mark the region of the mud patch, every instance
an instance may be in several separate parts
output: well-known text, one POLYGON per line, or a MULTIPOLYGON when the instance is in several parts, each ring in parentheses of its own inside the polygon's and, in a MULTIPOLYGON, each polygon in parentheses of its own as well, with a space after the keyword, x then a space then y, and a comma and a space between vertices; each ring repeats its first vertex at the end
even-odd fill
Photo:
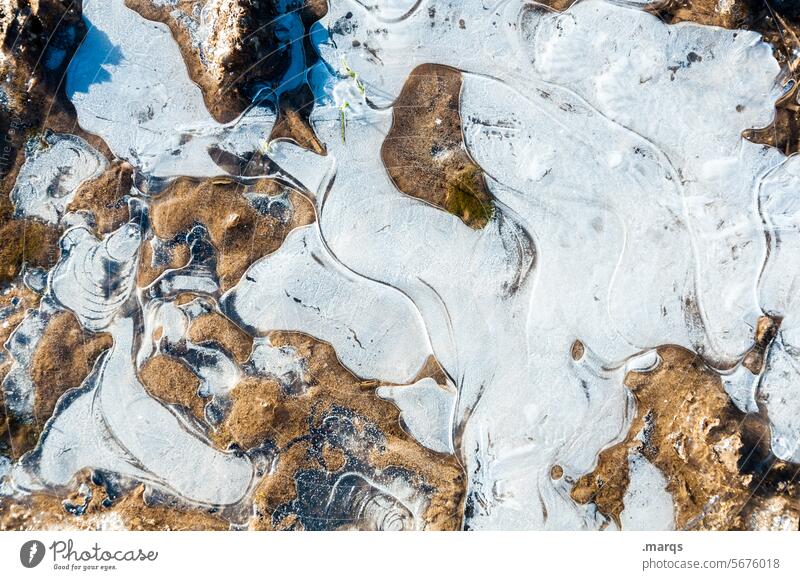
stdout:
POLYGON ((250 356, 253 346, 253 339, 246 333, 227 318, 214 312, 201 315, 193 320, 186 336, 194 343, 201 344, 210 342, 220 345, 240 363, 244 363, 250 356))
POLYGON ((68 211, 85 211, 91 213, 91 220, 98 235, 107 234, 117 229, 130 219, 126 197, 132 188, 132 177, 133 169, 129 163, 117 161, 106 170, 102 175, 78 188, 74 199, 67 208, 68 211))
POLYGON ((340 365, 331 346, 307 336, 295 333, 273 333, 268 337, 273 346, 293 348, 307 361, 309 387, 299 395, 287 393, 276 380, 249 378, 235 387, 231 394, 232 404, 230 414, 217 435, 218 443, 224 447, 228 441, 245 448, 268 442, 278 451, 278 459, 273 471, 267 475, 255 494, 256 518, 251 525, 260 529, 340 529, 354 526, 363 529, 399 526, 403 528, 460 529, 465 477, 455 457, 431 452, 417 443, 401 429, 398 408, 374 395, 376 383, 360 381, 340 365), (363 491, 363 496, 337 499, 337 490, 348 473, 356 474, 350 484, 363 491), (421 504, 420 521, 409 522, 406 504, 421 504), (339 507, 328 514, 325 506, 338 502, 339 507), (383 514, 380 518, 372 512, 373 507, 383 514))
POLYGON ((460 218, 467 225, 476 229, 483 228, 493 216, 494 206, 481 170, 469 157, 462 138, 459 105, 461 74, 458 70, 439 65, 423 64, 414 69, 409 76, 394 106, 392 126, 381 147, 381 158, 393 182, 403 193, 427 202, 460 218))
POLYGON ((88 375, 99 355, 112 346, 111 336, 107 334, 95 334, 85 331, 72 313, 62 312, 55 315, 49 322, 40 341, 30 369, 32 379, 36 389, 34 404, 34 413, 39 423, 43 424, 51 415, 59 398, 68 390, 78 387, 88 375))
POLYGON ((139 371, 139 376, 145 388, 150 395, 167 404, 179 405, 190 411, 192 415, 198 419, 203 421, 205 401, 198 395, 200 380, 186 364, 174 358, 163 355, 157 355, 147 360, 139 371))
POLYGON ((143 485, 129 484, 124 490, 116 488, 108 477, 101 473, 81 472, 76 478, 74 490, 58 495, 38 493, 22 498, 0 497, 0 531, 63 530, 108 530, 159 531, 226 530, 231 526, 213 513, 183 507, 160 504, 146 498, 145 489, 143 485))
MULTIPOLYGON (((755 447, 752 434, 746 432, 759 424, 763 432, 763 421, 753 416, 746 423, 745 416, 732 403, 723 389, 719 376, 707 367, 691 352, 675 347, 665 347, 657 350, 662 362, 652 371, 628 373, 625 383, 636 398, 637 410, 626 440, 601 452, 596 470, 578 480, 572 491, 572 497, 579 503, 594 502, 600 511, 620 523, 620 515, 625 506, 623 500, 630 481, 627 456, 633 451, 640 453, 665 476, 675 509, 675 524, 678 529, 713 530, 759 529, 760 513, 770 505, 787 503, 797 510, 797 492, 793 483, 766 489, 747 465, 752 462, 755 447)), ((755 440, 769 448, 769 435, 765 440, 756 435, 755 440)), ((771 469, 779 467, 777 461, 772 461, 771 469)))
POLYGON ((259 258, 276 250, 291 229, 314 222, 314 208, 306 198, 270 180, 263 180, 251 185, 241 185, 232 181, 179 179, 169 185, 153 203, 151 212, 153 231, 161 240, 171 240, 200 223, 205 227, 217 252, 217 272, 223 292, 235 285, 250 265, 259 258), (272 205, 279 197, 281 202, 272 205))

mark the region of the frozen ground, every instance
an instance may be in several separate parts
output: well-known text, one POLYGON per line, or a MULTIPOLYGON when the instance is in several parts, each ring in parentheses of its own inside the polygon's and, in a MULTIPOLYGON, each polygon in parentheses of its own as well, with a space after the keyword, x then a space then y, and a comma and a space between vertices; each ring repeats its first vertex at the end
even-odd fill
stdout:
MULTIPOLYGON (((136 283, 143 245, 155 243, 147 219, 148 196, 134 188, 130 222, 102 237, 74 220, 63 234, 60 260, 50 272, 45 293, 58 307, 73 312, 87 331, 109 333, 114 341, 79 389, 64 394, 34 449, 10 467, 0 464, 16 494, 67 486, 80 469, 91 468, 139 481, 187 505, 216 506, 246 522, 245 506, 274 473, 261 450, 218 447, 212 432, 224 423, 238 384, 256 374, 286 385, 308 371, 295 349, 273 347, 267 337, 273 331, 295 331, 332 345, 339 363, 364 384, 381 386, 360 395, 394 402, 406 433, 425 449, 457 458, 466 476, 461 525, 473 529, 658 529, 675 527, 675 508, 666 476, 637 450, 624 455, 630 478, 618 520, 572 498, 572 485, 597 467, 599 453, 627 438, 637 403, 624 381, 630 371, 646 372, 659 364, 656 348, 671 344, 695 353, 720 378, 736 409, 768 418, 773 456, 786 462, 800 462, 800 336, 797 301, 800 168, 795 158, 743 139, 742 131, 769 125, 782 93, 779 65, 759 34, 687 23, 669 25, 631 3, 582 0, 561 14, 524 2, 333 1, 319 25, 329 36, 318 48, 330 76, 309 122, 328 152, 320 156, 286 141, 265 143, 275 121, 272 111, 256 107, 226 126, 213 121, 166 25, 144 20, 118 0, 83 2, 89 34, 68 68, 67 90, 82 128, 103 138, 114 154, 132 164, 140 178, 163 184, 178 176, 222 177, 208 151, 216 147, 239 155, 255 151, 272 161, 271 174, 296 187, 314 204, 316 222, 290 231, 277 251, 255 259, 235 286, 223 294, 213 276, 213 260, 196 251, 184 270, 171 268, 147 288, 136 283), (426 62, 461 70, 459 105, 464 148, 484 174, 495 210, 486 226, 475 230, 447 211, 398 191, 379 155, 390 129, 395 101, 413 68, 426 62), (137 377, 143 365, 169 346, 191 367, 209 401, 203 425, 150 396, 137 377), (182 290, 198 297, 257 341, 247 364, 239 364, 219 343, 199 344, 185 336, 198 313, 174 298, 182 290), (748 370, 742 361, 756 346, 756 327, 764 315, 781 322, 762 369, 748 370), (434 358, 444 380, 420 374, 434 358)), ((17 212, 58 223, 76 187, 105 170, 106 161, 79 137, 56 135, 27 158, 12 194, 17 212)), ((383 483, 359 473, 338 476, 328 498, 332 510, 344 501, 366 521, 421 528, 434 500, 409 488, 408 478, 381 473, 383 483), (361 480, 345 498, 337 485, 348 478, 361 480)), ((33 405, 22 351, 4 388, 23 410, 33 405)), ((18 331, 37 333, 38 311, 29 314, 18 331)))

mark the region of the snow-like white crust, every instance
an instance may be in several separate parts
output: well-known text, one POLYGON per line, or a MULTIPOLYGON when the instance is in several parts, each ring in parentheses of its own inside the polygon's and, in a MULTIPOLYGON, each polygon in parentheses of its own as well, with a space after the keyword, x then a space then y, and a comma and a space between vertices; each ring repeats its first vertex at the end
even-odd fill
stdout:
MULTIPOLYGON (((441 3, 433 0, 336 0, 323 21, 331 34, 320 55, 339 72, 330 105, 316 107, 311 122, 329 152, 323 157, 281 143, 270 150, 277 164, 314 194, 319 221, 291 233, 278 251, 257 261, 220 302, 223 312, 256 335, 276 330, 299 330, 331 343, 344 365, 360 377, 410 384, 432 353, 453 381, 454 394, 423 381, 410 386, 381 388, 379 394, 396 402, 412 435, 434 450, 447 451, 454 442, 467 470, 472 529, 596 528, 609 523, 590 506, 577 505, 569 496, 570 483, 594 467, 599 451, 626 436, 633 400, 623 383, 625 372, 658 364, 655 347, 672 343, 695 351, 720 372, 735 404, 751 413, 763 401, 772 426, 772 449, 782 459, 800 461, 800 327, 797 323, 799 161, 742 139, 742 130, 769 124, 779 95, 778 64, 757 34, 689 24, 669 25, 628 3, 583 0, 562 14, 514 0, 441 3), (464 144, 485 175, 497 209, 485 228, 474 231, 453 215, 398 192, 379 156, 391 122, 391 108, 411 70, 424 62, 462 69, 461 115, 464 144), (745 377, 741 358, 751 348, 757 319, 767 312, 784 320, 761 377, 745 377), (579 339, 584 353, 575 361, 571 347, 579 339), (554 464, 563 467, 564 478, 551 478, 554 464)), ((58 288, 70 259, 101 243, 75 228, 64 237, 69 251, 50 278, 54 296, 89 328, 112 330, 116 344, 85 392, 61 407, 37 452, 39 478, 64 484, 80 466, 92 465, 146 479, 194 502, 236 503, 250 486, 252 466, 247 459, 214 451, 134 383, 132 322, 120 303, 91 303, 58 288), (140 467, 97 433, 99 403, 103 421, 140 467), (72 441, 81 458, 58 455, 72 441)), ((213 174, 206 148, 228 138, 230 147, 244 147, 268 131, 263 118, 241 123, 233 137, 211 120, 165 26, 143 21, 120 2, 89 1, 83 7, 92 31, 71 65, 67 87, 83 128, 103 136, 113 151, 153 177, 213 174), (146 61, 153 51, 163 55, 157 64, 146 61)), ((669 527, 673 517, 663 478, 643 457, 633 456, 623 524, 644 529, 669 527)), ((101 242, 121 260, 131 257, 119 231, 101 242)))

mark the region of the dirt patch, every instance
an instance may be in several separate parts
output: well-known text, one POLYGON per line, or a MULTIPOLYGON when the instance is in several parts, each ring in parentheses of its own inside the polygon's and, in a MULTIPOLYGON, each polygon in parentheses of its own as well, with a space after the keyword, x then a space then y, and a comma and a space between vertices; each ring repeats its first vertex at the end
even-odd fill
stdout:
POLYGON ((151 204, 152 229, 161 240, 170 240, 199 223, 206 228, 217 251, 217 272, 223 292, 235 285, 250 265, 256 260, 278 249, 291 229, 314 222, 314 208, 306 198, 270 180, 262 180, 252 185, 241 185, 232 181, 179 179, 174 182, 151 204), (275 204, 269 202, 277 196, 284 196, 286 200, 275 204))
POLYGON ((61 312, 51 318, 39 342, 31 364, 30 373, 35 386, 34 415, 41 425, 51 416, 58 400, 66 391, 78 387, 88 375, 99 355, 112 346, 112 337, 108 334, 93 334, 84 330, 75 316, 69 312, 61 312))
POLYGON ((764 367, 768 347, 776 336, 781 323, 781 319, 767 316, 763 316, 758 319, 756 327, 754 345, 751 349, 745 356, 742 365, 755 375, 760 373, 764 367))
POLYGON ((582 342, 576 339, 573 343, 571 349, 571 355, 572 359, 576 361, 580 360, 583 356, 585 352, 585 348, 582 342))
POLYGON ((101 235, 109 233, 119 228, 130 219, 126 197, 131 190, 133 169, 131 165, 122 161, 115 161, 105 172, 95 179, 82 184, 78 189, 72 201, 67 207, 67 211, 90 211, 94 219, 96 234, 101 235))
POLYGON ((279 139, 289 140, 304 148, 321 155, 326 153, 325 147, 319 140, 311 126, 309 119, 314 103, 314 96, 306 84, 290 94, 284 95, 279 104, 277 119, 270 136, 270 140, 279 139))
POLYGON ((199 396, 198 392, 200 381, 187 365, 177 359, 163 355, 156 355, 145 362, 139 372, 139 377, 146 391, 157 399, 167 404, 179 405, 189 410, 191 414, 200 420, 204 420, 204 408, 206 401, 199 396))
POLYGON ((13 219, 13 207, 8 196, 0 195, 0 287, 5 286, 17 277, 25 264, 34 267, 40 267, 49 268, 54 265, 60 254, 58 243, 60 235, 58 229, 47 224, 31 219, 13 219))
POLYGON ((633 451, 640 453, 664 475, 674 503, 677 529, 710 530, 751 529, 759 520, 759 514, 775 502, 788 503, 795 512, 798 508, 798 490, 789 475, 791 467, 772 458, 770 472, 779 480, 770 489, 751 464, 754 454, 771 455, 763 446, 770 443, 765 419, 756 415, 745 416, 732 403, 724 390, 719 376, 705 366, 699 357, 679 347, 665 347, 658 350, 662 362, 652 371, 628 373, 625 383, 636 398, 637 410, 630 431, 624 441, 601 452, 596 470, 578 480, 572 491, 572 497, 579 503, 594 502, 600 511, 620 523, 624 495, 629 483, 628 454, 633 451))
POLYGON ((233 356, 240 364, 245 362, 249 358, 253 345, 253 339, 229 319, 214 312, 201 315, 192 321, 187 334, 187 338, 197 344, 210 343, 216 343, 233 356))
POLYGON ((306 360, 308 369, 307 389, 299 394, 289 394, 276 380, 256 378, 245 379, 231 391, 231 411, 215 436, 219 447, 223 448, 232 442, 246 449, 269 441, 278 452, 278 460, 273 472, 264 480, 255 493, 256 517, 251 526, 261 529, 303 528, 302 504, 306 501, 303 482, 305 477, 334 478, 353 468, 363 473, 388 473, 401 470, 411 481, 412 485, 424 490, 431 500, 424 516, 427 529, 458 529, 461 524, 461 513, 465 487, 465 476, 455 457, 435 453, 424 448, 403 431, 400 425, 398 408, 374 395, 376 383, 360 381, 340 365, 331 345, 297 333, 273 333, 268 337, 273 346, 291 346, 306 360), (353 438, 348 445, 342 445, 339 437, 344 430, 353 438))
POLYGON ((463 143, 459 106, 461 74, 458 70, 441 65, 423 64, 412 70, 394 106, 392 126, 382 145, 381 152, 382 160, 392 180, 400 191, 456 215, 469 226, 478 230, 486 225, 494 213, 493 201, 485 183, 482 171, 470 158, 463 143))

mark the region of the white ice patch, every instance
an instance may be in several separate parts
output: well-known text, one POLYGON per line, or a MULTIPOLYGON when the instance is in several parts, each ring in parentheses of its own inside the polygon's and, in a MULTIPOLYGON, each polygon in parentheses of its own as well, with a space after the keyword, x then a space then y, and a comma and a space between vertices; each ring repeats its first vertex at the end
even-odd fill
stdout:
POLYGON ((411 302, 394 289, 353 275, 336 262, 320 239, 318 230, 312 225, 293 230, 278 250, 253 264, 235 287, 223 296, 221 303, 226 314, 256 334, 265 334, 273 330, 301 331, 331 343, 344 364, 358 376, 400 383, 410 381, 420 369, 430 353, 423 323, 411 302))
POLYGON ((81 127, 102 137, 113 152, 147 174, 156 177, 189 176, 211 176, 223 173, 209 158, 208 147, 222 143, 234 150, 256 148, 274 122, 274 114, 266 117, 261 109, 228 125, 222 125, 214 120, 206 109, 200 88, 191 81, 176 42, 165 24, 146 20, 124 5, 124 0, 88 0, 83 3, 83 16, 88 28, 88 33, 67 70, 66 92, 75 106, 81 127))
POLYGON ((794 155, 768 173, 758 185, 759 211, 764 223, 768 245, 768 257, 759 280, 759 298, 765 312, 782 317, 780 330, 769 352, 756 397, 765 403, 772 433, 772 446, 774 454, 784 460, 800 461, 800 360, 800 268, 797 263, 800 252, 800 199, 797 194, 800 189, 800 158, 794 155))
POLYGON ((756 400, 756 394, 759 378, 743 365, 739 365, 732 372, 721 375, 724 389, 738 409, 746 413, 758 413, 759 409, 756 400))
POLYGON ((273 141, 270 146, 268 153, 271 161, 279 166, 280 170, 290 176, 311 193, 318 191, 326 181, 329 172, 332 168, 313 152, 300 148, 288 141, 273 141))
POLYGON ((623 530, 634 531, 673 530, 675 526, 674 506, 671 494, 666 489, 667 481, 662 473, 637 451, 632 451, 628 457, 628 465, 630 481, 623 498, 624 508, 620 514, 620 518, 623 530))
POLYGON ((73 311, 84 327, 93 332, 105 329, 132 294, 135 281, 136 259, 141 241, 141 230, 135 223, 128 223, 99 241, 88 229, 74 228, 66 232, 61 241, 62 258, 51 272, 49 282, 53 296, 65 307, 73 311))
POLYGON ((35 386, 30 375, 30 368, 40 340, 43 334, 50 314, 43 308, 29 311, 18 326, 13 331, 3 346, 11 358, 12 362, 10 369, 2 381, 1 389, 6 413, 23 420, 34 421, 34 413, 35 386))
POLYGON ((144 304, 143 310, 144 316, 144 325, 141 343, 136 358, 137 366, 141 367, 147 359, 154 355, 158 348, 158 343, 162 339, 172 343, 176 343, 185 338, 189 325, 189 316, 174 302, 167 302, 160 300, 154 300, 144 304))
POLYGON ((277 347, 272 345, 267 337, 259 337, 253 340, 253 348, 249 361, 257 374, 273 376, 283 380, 296 377, 302 378, 307 371, 306 365, 294 347, 288 346, 277 347))
POLYGON ((187 362, 194 363, 189 365, 200 380, 200 387, 198 392, 201 397, 211 397, 226 396, 242 380, 242 374, 237 364, 221 350, 187 343, 186 347, 187 353, 180 357, 187 362))
POLYGON ((800 353, 796 347, 785 345, 780 335, 770 349, 765 368, 759 388, 758 395, 766 407, 771 429, 771 442, 773 453, 779 458, 787 461, 800 462, 800 353))
POLYGON ((440 453, 454 453, 452 438, 453 421, 456 398, 455 391, 438 385, 432 378, 425 378, 413 384, 405 386, 379 387, 375 393, 380 397, 394 402, 401 411, 401 417, 411 436, 427 448, 440 453))
POLYGON ((39 218, 51 224, 57 224, 81 184, 100 175, 108 165, 106 159, 83 139, 74 135, 52 133, 29 145, 32 151, 27 153, 10 196, 18 216, 39 218))
POLYGON ((747 350, 752 341, 752 327, 747 324, 761 313, 753 288, 764 259, 764 242, 754 194, 764 173, 784 160, 778 151, 742 140, 741 131, 770 124, 774 114, 774 102, 782 91, 775 81, 780 70, 771 49, 756 32, 724 30, 685 23, 669 27, 648 13, 612 7, 603 2, 592 0, 576 4, 568 13, 521 18, 528 39, 526 52, 536 72, 548 81, 570 88, 599 109, 603 114, 652 142, 677 174, 680 212, 676 215, 688 228, 694 266, 690 274, 696 283, 693 297, 704 334, 694 348, 713 362, 729 366, 747 350))

